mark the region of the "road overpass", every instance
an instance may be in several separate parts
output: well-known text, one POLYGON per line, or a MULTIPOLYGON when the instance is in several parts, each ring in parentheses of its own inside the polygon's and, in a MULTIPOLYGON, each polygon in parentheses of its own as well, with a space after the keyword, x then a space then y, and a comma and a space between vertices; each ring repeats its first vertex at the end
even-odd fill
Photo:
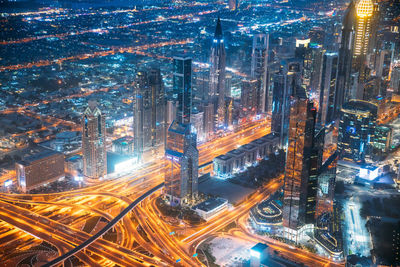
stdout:
POLYGON ((134 201, 119 214, 97 233, 88 239, 80 245, 74 248, 68 252, 47 263, 42 267, 50 267, 61 263, 68 258, 74 255, 80 251, 84 249, 90 245, 114 227, 117 223, 143 200, 164 186, 164 182, 149 190, 134 201))

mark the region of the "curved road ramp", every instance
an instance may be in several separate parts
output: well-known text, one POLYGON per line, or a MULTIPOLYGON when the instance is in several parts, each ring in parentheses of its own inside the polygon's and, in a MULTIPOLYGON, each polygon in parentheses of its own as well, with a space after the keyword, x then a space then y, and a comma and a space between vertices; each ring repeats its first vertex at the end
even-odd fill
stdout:
POLYGON ((63 262, 63 261, 77 253, 90 245, 107 232, 135 207, 138 204, 143 200, 164 186, 164 183, 161 183, 148 191, 142 195, 134 201, 126 208, 112 220, 103 228, 97 233, 85 241, 85 242, 66 253, 51 261, 41 267, 50 267, 63 262))

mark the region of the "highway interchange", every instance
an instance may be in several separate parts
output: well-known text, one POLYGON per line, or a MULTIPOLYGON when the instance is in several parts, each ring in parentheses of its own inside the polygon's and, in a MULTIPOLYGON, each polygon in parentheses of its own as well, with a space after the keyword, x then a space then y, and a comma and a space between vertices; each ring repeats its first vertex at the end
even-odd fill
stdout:
MULTIPOLYGON (((116 264, 124 266, 203 266, 196 256, 197 246, 209 237, 218 234, 218 230, 236 220, 238 226, 229 233, 237 237, 254 242, 266 242, 289 258, 300 260, 309 266, 337 266, 341 265, 324 258, 295 249, 290 249, 287 245, 252 234, 246 227, 246 218, 250 209, 276 191, 283 183, 282 177, 277 177, 246 200, 232 210, 227 211, 198 226, 172 225, 162 217, 155 204, 155 199, 161 194, 161 190, 156 190, 118 221, 110 230, 117 233, 117 240, 112 242, 100 237, 74 255, 83 263, 90 266, 112 266, 116 264), (184 229, 185 235, 176 236, 169 233, 184 229)), ((104 180, 84 188, 52 194, 12 194, 4 193, 0 195, 0 219, 11 229, 0 235, 0 238, 12 234, 23 241, 34 239, 28 242, 38 243, 42 240, 56 247, 59 256, 82 244, 95 233, 86 233, 82 229, 88 219, 95 216, 100 216, 110 222, 132 203, 154 187, 162 185, 168 164, 165 160, 158 160, 144 165, 128 175, 112 180, 104 180)), ((200 155, 199 160, 200 165, 210 161, 216 156, 225 153, 241 145, 248 143, 269 133, 269 120, 263 118, 259 121, 246 123, 242 128, 199 146, 200 155)), ((15 257, 0 263, 0 267, 15 264, 15 257)))

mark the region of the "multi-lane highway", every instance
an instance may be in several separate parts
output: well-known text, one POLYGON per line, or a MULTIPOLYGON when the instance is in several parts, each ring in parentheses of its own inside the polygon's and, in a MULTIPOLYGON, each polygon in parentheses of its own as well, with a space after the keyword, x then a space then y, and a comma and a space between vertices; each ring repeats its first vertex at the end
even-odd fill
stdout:
MULTIPOLYGON (((251 208, 277 190, 283 183, 283 177, 278 177, 259 190, 238 206, 198 226, 191 226, 185 223, 185 230, 180 236, 170 235, 171 231, 176 228, 165 221, 155 205, 155 199, 160 193, 151 191, 159 188, 164 180, 165 171, 168 167, 168 162, 162 159, 145 164, 130 174, 116 179, 102 181, 84 188, 53 194, 0 194, 0 219, 15 227, 14 233, 19 231, 20 236, 28 234, 52 244, 58 249, 58 255, 66 255, 56 261, 49 263, 49 266, 63 260, 69 256, 74 255, 82 262, 91 266, 111 266, 115 264, 123 266, 169 266, 173 265, 184 266, 201 266, 202 264, 195 255, 198 244, 228 224, 246 216, 251 208), (89 219, 97 216, 102 217, 108 222, 98 229, 89 233, 82 230, 89 219), (104 239, 105 232, 116 232, 116 240, 112 241, 104 239), (140 200, 144 200, 140 204, 133 208, 140 200), (151 194, 151 198, 143 199, 151 194)), ((269 120, 263 118, 258 121, 245 123, 242 127, 199 146, 201 164, 211 161, 214 157, 229 151, 263 136, 269 133, 269 120)), ((330 261, 326 259, 314 258, 309 255, 303 262, 312 262, 317 266, 329 265, 330 261)), ((261 240, 247 232, 242 227, 233 233, 252 240, 261 240)), ((294 251, 282 247, 281 250, 294 258, 302 252, 294 251)), ((13 263, 12 259, 7 261, 8 266, 13 263)))

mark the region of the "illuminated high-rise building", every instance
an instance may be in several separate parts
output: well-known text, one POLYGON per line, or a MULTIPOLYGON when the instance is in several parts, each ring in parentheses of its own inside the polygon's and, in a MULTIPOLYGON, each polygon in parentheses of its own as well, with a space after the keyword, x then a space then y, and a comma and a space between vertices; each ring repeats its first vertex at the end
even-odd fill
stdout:
POLYGON ((215 116, 214 109, 214 104, 210 102, 206 103, 205 103, 203 107, 204 111, 204 131, 205 139, 208 140, 210 139, 214 132, 214 120, 215 116))
POLYGON ((284 234, 286 238, 297 242, 300 230, 306 223, 307 205, 307 200, 311 197, 308 191, 309 189, 310 161, 313 150, 312 151, 314 137, 316 114, 316 109, 313 105, 313 103, 309 101, 303 88, 298 87, 295 94, 291 101, 289 129, 289 136, 286 160, 284 190, 283 217, 284 234))
POLYGON ((294 95, 297 87, 300 87, 301 83, 301 63, 297 61, 287 62, 283 61, 281 64, 281 68, 279 72, 274 74, 273 79, 273 97, 272 110, 271 127, 271 131, 279 135, 280 140, 280 144, 282 147, 286 147, 288 138, 289 121, 290 107, 290 97, 294 95))
POLYGON ((259 114, 265 112, 271 111, 272 101, 272 92, 269 92, 269 86, 267 86, 268 82, 267 77, 268 53, 269 35, 265 34, 255 34, 253 38, 252 54, 251 69, 251 77, 258 81, 257 90, 257 113, 259 114))
POLYGON ((391 72, 390 81, 390 87, 394 94, 400 94, 400 66, 399 66, 397 67, 392 68, 391 72))
POLYGON ((309 175, 307 185, 306 213, 305 218, 305 224, 314 224, 315 222, 317 206, 318 179, 322 166, 323 158, 325 135, 325 127, 321 127, 318 131, 315 131, 312 144, 312 148, 310 158, 309 175))
POLYGON ((175 56, 173 59, 173 97, 178 103, 176 114, 176 118, 179 123, 190 123, 191 112, 192 108, 192 61, 191 57, 183 56, 175 56))
POLYGON ((359 0, 355 6, 356 13, 355 34, 354 44, 352 66, 353 64, 353 69, 357 70, 360 74, 359 78, 362 83, 366 79, 366 57, 369 50, 370 40, 372 36, 372 23, 374 12, 374 5, 372 0, 359 0))
POLYGON ((366 101, 358 100, 351 100, 351 101, 344 103, 340 113, 340 120, 338 134, 338 147, 337 147, 340 159, 356 162, 363 162, 368 152, 370 144, 374 139, 377 115, 377 105, 366 101))
POLYGON ((217 111, 216 114, 216 126, 219 127, 223 126, 225 121, 225 94, 226 58, 226 54, 223 36, 221 23, 220 18, 218 18, 215 32, 211 48, 210 65, 210 79, 209 94, 209 98, 216 106, 217 111))
POLYGON ((134 153, 138 160, 142 160, 142 155, 145 150, 156 148, 164 142, 165 130, 165 113, 166 109, 163 84, 161 74, 159 69, 151 69, 147 71, 138 71, 136 79, 136 84, 134 92, 134 118, 133 122, 134 140, 134 153))
POLYGON ((356 10, 355 6, 354 1, 351 1, 347 9, 342 22, 342 28, 340 45, 339 52, 338 78, 337 87, 337 91, 343 100, 339 107, 344 104, 342 103, 348 101, 353 97, 350 87, 350 78, 352 71, 352 61, 354 45, 355 22, 356 10))
POLYGON ((170 162, 169 170, 165 176, 165 189, 164 193, 171 206, 185 204, 189 204, 193 202, 197 196, 198 192, 198 157, 199 153, 197 149, 196 135, 191 128, 191 124, 185 124, 174 121, 170 126, 168 130, 166 147, 165 151, 167 160, 170 162))
POLYGON ((107 173, 107 165, 106 142, 106 136, 105 117, 97 106, 97 102, 93 100, 90 100, 88 106, 83 114, 82 121, 82 127, 83 131, 82 136, 83 168, 83 173, 86 177, 93 178, 99 178, 104 177, 107 173))
POLYGON ((229 9, 233 11, 237 10, 239 6, 240 2, 239 1, 241 0, 228 0, 229 9))
POLYGON ((245 79, 247 80, 242 80, 241 87, 241 96, 240 100, 241 110, 241 116, 244 117, 255 115, 257 111, 257 92, 259 85, 259 81, 255 80, 249 80, 245 79))
POLYGON ((341 105, 341 100, 338 99, 342 97, 337 93, 336 81, 337 83, 338 67, 338 54, 333 52, 326 52, 323 57, 323 63, 321 80, 320 93, 319 107, 318 114, 318 120, 321 125, 326 125, 330 123, 335 119, 341 105))
POLYGON ((323 57, 324 51, 321 45, 314 43, 309 43, 308 47, 304 48, 304 53, 300 56, 303 61, 303 84, 307 89, 310 93, 312 98, 319 99, 319 95, 321 82, 321 76, 323 57))

